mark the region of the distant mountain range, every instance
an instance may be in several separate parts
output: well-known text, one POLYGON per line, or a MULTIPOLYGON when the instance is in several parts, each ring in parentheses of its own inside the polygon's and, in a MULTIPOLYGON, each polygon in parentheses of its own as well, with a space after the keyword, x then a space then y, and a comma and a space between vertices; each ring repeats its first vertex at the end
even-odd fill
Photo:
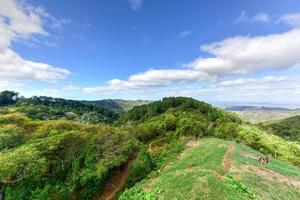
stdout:
POLYGON ((238 111, 253 110, 265 110, 269 111, 276 110, 280 110, 284 111, 295 110, 293 109, 284 108, 278 107, 274 107, 258 106, 230 106, 232 107, 227 107, 226 110, 233 111, 238 111))
POLYGON ((277 107, 259 106, 232 106, 224 108, 226 109, 226 110, 234 112, 238 115, 243 119, 250 122, 255 123, 259 123, 271 120, 278 120, 299 115, 300 115, 300 109, 288 108, 277 107))

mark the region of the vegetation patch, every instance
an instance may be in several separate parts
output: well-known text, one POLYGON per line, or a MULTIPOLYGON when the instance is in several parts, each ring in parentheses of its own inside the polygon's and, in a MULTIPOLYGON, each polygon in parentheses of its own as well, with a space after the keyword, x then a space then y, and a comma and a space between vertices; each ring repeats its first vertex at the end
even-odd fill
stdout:
POLYGON ((266 130, 271 132, 279 136, 292 141, 296 141, 300 142, 300 115, 299 115, 297 116, 296 116, 280 120, 270 121, 259 124, 259 126, 266 130))
POLYGON ((235 189, 239 191, 244 195, 250 199, 257 200, 261 200, 261 198, 259 198, 246 186, 240 181, 233 176, 233 175, 229 173, 225 175, 225 180, 235 189))

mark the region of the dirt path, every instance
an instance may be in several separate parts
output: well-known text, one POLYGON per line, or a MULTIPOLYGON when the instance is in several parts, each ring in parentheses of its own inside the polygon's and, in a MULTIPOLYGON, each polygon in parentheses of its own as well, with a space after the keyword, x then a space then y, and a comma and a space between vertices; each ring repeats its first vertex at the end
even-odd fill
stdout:
MULTIPOLYGON (((128 177, 129 171, 129 165, 133 162, 134 162, 136 158, 135 158, 128 161, 123 168, 113 173, 114 174, 110 177, 105 186, 97 197, 94 198, 94 200, 113 200, 115 199, 117 194, 123 190, 126 183, 126 178, 128 177)), ((153 147, 152 143, 150 143, 147 150, 150 154, 164 147, 167 144, 161 144, 154 147, 153 147)), ((189 141, 187 144, 188 149, 189 149, 199 144, 195 141, 189 141)))
POLYGON ((113 173, 114 174, 110 177, 105 186, 101 192, 98 197, 94 198, 94 200, 114 200, 116 197, 117 193, 123 190, 126 182, 126 178, 128 177, 129 170, 129 166, 133 161, 134 163, 135 158, 133 159, 132 159, 127 162, 124 167, 117 171, 113 173))
POLYGON ((232 163, 232 154, 234 150, 234 145, 230 144, 229 143, 227 150, 225 154, 222 162, 223 169, 226 175, 226 173, 228 173, 231 167, 232 163))
MULTIPOLYGON (((96 200, 114 200, 116 197, 117 193, 121 192, 123 190, 126 183, 126 179, 128 176, 129 172, 129 168, 130 164, 134 162, 136 158, 133 158, 126 163, 124 167, 113 173, 113 174, 109 179, 106 184, 104 188, 103 188, 98 196, 93 199, 96 200)), ((152 145, 152 143, 150 143, 148 147, 148 151, 150 154, 159 149, 163 147, 157 147, 153 148, 152 145)))
POLYGON ((155 153, 154 152, 159 150, 166 146, 166 144, 162 144, 156 145, 154 148, 152 144, 153 142, 148 145, 148 149, 147 150, 149 154, 155 153))

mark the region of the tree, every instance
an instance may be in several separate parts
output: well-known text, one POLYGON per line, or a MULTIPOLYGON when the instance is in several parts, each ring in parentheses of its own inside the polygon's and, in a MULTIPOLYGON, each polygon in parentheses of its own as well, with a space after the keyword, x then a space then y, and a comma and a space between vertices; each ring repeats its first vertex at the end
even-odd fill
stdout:
POLYGON ((17 92, 11 91, 4 91, 0 93, 0 106, 4 106, 8 105, 15 104, 19 98, 19 94, 17 92))

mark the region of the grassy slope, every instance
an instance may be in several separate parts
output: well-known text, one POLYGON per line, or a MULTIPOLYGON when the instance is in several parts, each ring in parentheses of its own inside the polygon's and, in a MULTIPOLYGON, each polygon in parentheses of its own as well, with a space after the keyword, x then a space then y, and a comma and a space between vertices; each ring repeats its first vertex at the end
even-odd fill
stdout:
POLYGON ((234 111, 234 113, 238 114, 241 118, 247 121, 254 123, 258 123, 267 121, 272 120, 277 120, 286 118, 298 115, 300 115, 300 110, 258 110, 253 110, 249 109, 251 110, 239 111, 234 111))
POLYGON ((292 199, 300 199, 300 169, 296 167, 286 164, 281 161, 272 158, 268 165, 260 165, 257 159, 261 154, 244 145, 219 139, 212 138, 200 139, 197 145, 183 152, 176 161, 172 162, 160 171, 158 176, 155 176, 143 182, 142 183, 142 191, 137 189, 141 185, 137 185, 131 189, 137 191, 130 194, 130 190, 124 193, 121 199, 141 199, 141 193, 145 196, 150 196, 154 199, 175 199, 179 200, 192 199, 292 199), (222 163, 225 157, 229 163, 227 163, 228 172, 225 172, 222 163), (232 151, 226 154, 230 145, 232 151), (233 177, 233 180, 228 177, 233 177))
POLYGON ((260 124, 260 126, 269 131, 271 131, 275 134, 290 140, 300 141, 300 116, 295 116, 293 117, 292 117, 280 120, 271 121, 265 122, 260 124))

